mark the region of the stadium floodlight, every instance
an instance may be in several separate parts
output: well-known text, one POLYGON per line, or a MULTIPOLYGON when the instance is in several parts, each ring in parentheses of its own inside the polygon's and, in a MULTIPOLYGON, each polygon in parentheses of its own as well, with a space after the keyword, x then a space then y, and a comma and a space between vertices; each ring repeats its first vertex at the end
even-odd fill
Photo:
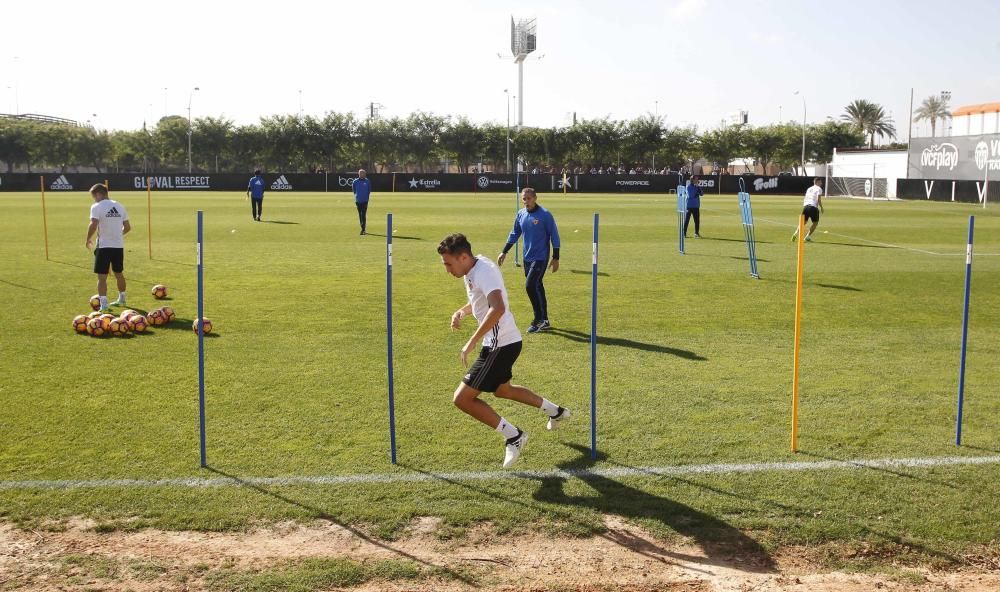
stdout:
POLYGON ((518 110, 517 125, 520 130, 523 126, 523 67, 526 57, 537 49, 537 23, 535 18, 515 20, 512 15, 511 20, 511 51, 518 66, 518 110))

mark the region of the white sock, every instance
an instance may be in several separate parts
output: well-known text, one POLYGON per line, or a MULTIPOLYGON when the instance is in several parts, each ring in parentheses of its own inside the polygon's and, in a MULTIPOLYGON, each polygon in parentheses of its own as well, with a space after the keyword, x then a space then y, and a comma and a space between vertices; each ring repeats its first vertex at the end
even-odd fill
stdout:
POLYGON ((496 428, 496 431, 501 432, 507 440, 517 436, 519 432, 518 428, 517 428, 505 420, 502 416, 498 425, 496 428))
POLYGON ((124 291, 120 291, 122 292, 119 292, 117 302, 122 303, 120 304, 125 304, 126 300, 126 294, 124 291))
POLYGON ((543 397, 542 402, 540 409, 550 417, 555 416, 558 412, 559 406, 555 404, 544 398, 543 397))
POLYGON ((108 300, 107 296, 99 296, 101 309, 105 309, 108 308, 108 300))

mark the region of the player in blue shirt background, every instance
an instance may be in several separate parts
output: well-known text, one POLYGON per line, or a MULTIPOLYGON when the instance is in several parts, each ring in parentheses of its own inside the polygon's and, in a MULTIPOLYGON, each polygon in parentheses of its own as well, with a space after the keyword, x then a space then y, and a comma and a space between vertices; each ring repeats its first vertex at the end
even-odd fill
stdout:
POLYGON ((517 212, 512 230, 508 237, 507 242, 497 260, 497 264, 502 266, 508 252, 523 234, 524 240, 524 269, 526 277, 525 288, 534 310, 534 319, 526 332, 533 333, 551 328, 548 314, 546 294, 542 280, 547 266, 555 273, 559 267, 560 239, 554 218, 548 210, 537 204, 537 195, 533 188, 525 187, 520 194, 524 207, 517 212), (549 262, 550 252, 551 243, 551 263, 549 262))
POLYGON ((700 186, 698 185, 699 177, 696 175, 692 176, 687 185, 687 199, 686 206, 687 212, 684 224, 684 234, 686 237, 690 221, 693 217, 695 224, 695 232, 694 236, 701 239, 700 230, 700 200, 703 192, 700 186))
POLYGON ((360 235, 366 235, 366 219, 368 204, 371 192, 371 182, 366 176, 366 172, 363 168, 358 171, 358 177, 354 182, 352 187, 359 216, 360 227, 361 227, 360 235))
POLYGON ((264 196, 265 187, 265 183, 260 170, 256 169, 248 184, 247 194, 250 198, 252 210, 252 216, 255 221, 260 221, 262 212, 262 204, 264 196))

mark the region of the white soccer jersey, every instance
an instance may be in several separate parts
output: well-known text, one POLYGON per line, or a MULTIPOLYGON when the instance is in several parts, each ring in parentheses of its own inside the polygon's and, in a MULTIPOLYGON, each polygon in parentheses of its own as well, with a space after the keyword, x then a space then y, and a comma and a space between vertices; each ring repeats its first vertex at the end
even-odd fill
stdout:
POLYGON ((494 328, 483 337, 483 345, 487 347, 500 347, 523 340, 510 309, 507 292, 504 285, 502 274, 494 262, 482 255, 477 255, 475 265, 464 277, 468 299, 473 311, 473 315, 480 324, 487 316, 489 309, 487 295, 496 290, 500 290, 503 302, 506 309, 500 320, 494 328))
POLYGON ((817 207, 819 198, 823 195, 823 190, 820 186, 814 185, 805 192, 804 206, 812 206, 817 207))
POLYGON ((128 218, 127 211, 123 205, 111 199, 104 199, 93 204, 90 210, 90 219, 98 219, 97 242, 97 248, 124 248, 123 229, 123 224, 128 218))

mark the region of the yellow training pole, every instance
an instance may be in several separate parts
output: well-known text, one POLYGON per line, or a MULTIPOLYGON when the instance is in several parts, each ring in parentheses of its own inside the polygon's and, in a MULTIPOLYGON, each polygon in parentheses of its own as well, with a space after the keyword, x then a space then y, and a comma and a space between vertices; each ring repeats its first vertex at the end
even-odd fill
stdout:
POLYGON ((564 172, 563 177, 563 192, 565 196, 567 192, 567 186, 566 188, 567 180, 567 176, 564 172))
POLYGON ((44 176, 40 176, 40 183, 41 197, 43 216, 43 229, 46 260, 49 260, 49 250, 47 232, 47 216, 45 199, 44 180, 44 176))
POLYGON ((147 177, 147 227, 148 249, 149 258, 152 259, 151 224, 151 177, 147 177))
POLYGON ((797 438, 799 395, 800 338, 801 334, 801 317, 803 282, 804 252, 804 242, 805 216, 800 216, 798 225, 797 240, 797 259, 795 313, 793 357, 792 413, 791 450, 797 453, 797 438))
POLYGON ((110 185, 108 180, 106 178, 105 181, 105 186, 109 191, 110 189, 110 185))
POLYGON ((395 192, 396 180, 396 174, 394 171, 392 174, 392 192, 395 192))

